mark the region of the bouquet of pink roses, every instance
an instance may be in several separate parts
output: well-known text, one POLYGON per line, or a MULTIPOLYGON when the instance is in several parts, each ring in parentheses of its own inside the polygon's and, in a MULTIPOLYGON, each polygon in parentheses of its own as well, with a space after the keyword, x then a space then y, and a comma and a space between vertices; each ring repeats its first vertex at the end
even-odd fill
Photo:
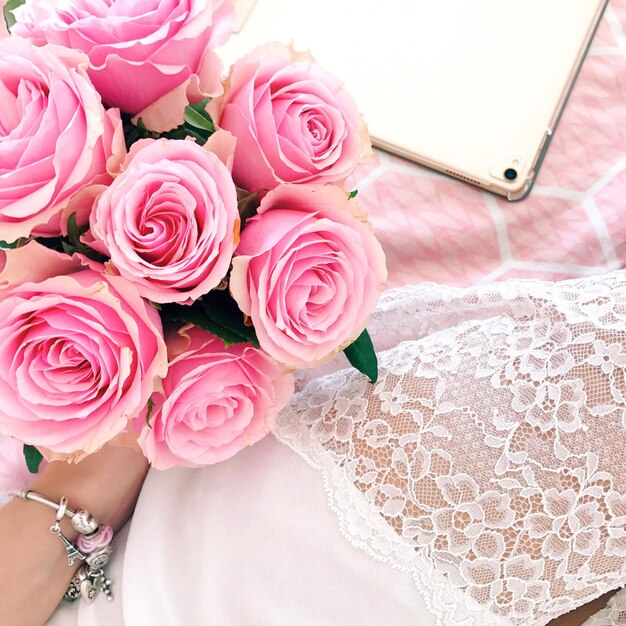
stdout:
POLYGON ((0 35, 0 386, 0 432, 23 444, 31 468, 44 457, 78 459, 113 440, 136 440, 154 467, 201 466, 223 460, 263 437, 293 392, 293 369, 315 366, 344 350, 352 364, 375 381, 377 363, 365 326, 386 276, 384 255, 354 197, 342 185, 371 147, 356 105, 337 80, 309 57, 280 44, 263 45, 234 64, 223 82, 223 66, 215 51, 230 35, 235 11, 228 0, 106 0, 11 0, 3 7, 8 30, 0 35))

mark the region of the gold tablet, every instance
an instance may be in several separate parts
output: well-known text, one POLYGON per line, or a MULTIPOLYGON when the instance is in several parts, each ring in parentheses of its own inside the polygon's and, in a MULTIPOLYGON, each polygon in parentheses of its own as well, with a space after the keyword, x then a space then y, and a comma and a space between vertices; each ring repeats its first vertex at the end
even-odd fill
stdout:
POLYGON ((523 198, 530 190, 608 0, 398 0, 234 0, 239 12, 238 32, 220 52, 227 62, 233 62, 248 50, 269 40, 293 41, 296 48, 311 50, 317 61, 343 79, 362 110, 376 146, 514 201, 523 198))

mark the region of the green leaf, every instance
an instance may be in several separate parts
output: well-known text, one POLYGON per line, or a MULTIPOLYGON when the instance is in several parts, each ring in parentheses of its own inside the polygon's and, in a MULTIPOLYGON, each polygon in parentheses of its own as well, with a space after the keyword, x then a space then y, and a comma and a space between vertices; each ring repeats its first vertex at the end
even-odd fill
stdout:
POLYGON ((242 342, 241 337, 233 333, 230 333, 207 317, 202 307, 198 302, 190 306, 183 306, 175 304, 167 304, 162 307, 162 315, 163 319, 186 323, 191 323, 221 338, 225 342, 226 346, 242 342))
POLYGON ((215 335, 223 340, 226 346, 248 342, 258 348, 259 344, 253 327, 245 324, 244 316, 227 290, 213 290, 207 294, 200 300, 189 306, 174 304, 163 305, 161 312, 163 318, 180 322, 189 322, 215 335))
POLYGON ((356 190, 352 190, 354 191, 349 192, 348 197, 348 199, 351 199, 355 198, 358 194, 358 189, 356 190))
POLYGON ((4 5, 3 9, 4 19, 6 23, 8 29, 10 30, 15 23, 15 19, 13 15, 13 11, 20 6, 24 4, 25 0, 10 0, 4 5))
POLYGON ((39 467, 43 457, 41 453, 34 446, 30 445, 24 444, 23 448, 23 452, 27 466, 29 472, 35 474, 39 471, 39 467))
POLYGON ((14 249, 18 247, 19 245, 19 240, 16 241, 12 243, 9 243, 5 241, 0 241, 0 249, 14 249))
POLYGON ((186 106, 184 113, 184 119, 186 123, 191 126, 211 133, 215 132, 215 128, 211 120, 196 109, 192 106, 186 106))
POLYGON ((83 245, 80 240, 81 232, 77 224, 76 212, 74 212, 69 216, 67 224, 68 238, 71 244, 72 244, 78 248, 83 245))
POLYGON ((373 384, 378 380, 378 363, 372 340, 366 328, 361 334, 351 345, 343 350, 353 367, 367 376, 373 384))
POLYGON ((69 256, 72 256, 76 251, 76 247, 69 243, 63 240, 61 240, 61 245, 63 252, 69 256))
POLYGON ((81 231, 76 220, 76 213, 73 213, 69 216, 67 226, 68 234, 67 239, 70 241, 61 240, 61 244, 63 251, 70 256, 77 252, 92 260, 103 263, 109 259, 85 244, 80 239, 84 231, 81 231))
POLYGON ((204 145, 209 137, 208 132, 203 134, 185 124, 163 135, 163 137, 173 140, 178 139, 183 140, 190 137, 194 138, 199 145, 204 145))
POLYGON ((147 129, 141 118, 137 120, 137 124, 133 123, 131 114, 123 113, 121 115, 127 151, 132 145, 132 144, 141 139, 150 138, 155 138, 159 137, 158 133, 154 133, 147 129))
POLYGON ((141 118, 137 120, 136 125, 132 120, 132 115, 125 113, 121 114, 127 150, 138 140, 148 138, 185 139, 189 137, 194 138, 199 145, 204 145, 211 134, 215 133, 215 128, 209 115, 205 109, 208 102, 208 98, 196 104, 187 106, 184 111, 184 122, 179 126, 169 131, 159 134, 148 129, 141 118))
MULTIPOLYGON (((66 252, 65 247, 70 245, 61 237, 50 237, 46 238, 37 238, 36 241, 41 245, 53 250, 60 252, 66 252)), ((73 251, 67 254, 72 255, 73 251)))
POLYGON ((248 342, 258 349, 259 343, 254 329, 252 325, 247 325, 243 314, 230 294, 227 290, 213 290, 203 297, 201 301, 206 315, 211 320, 229 332, 237 335, 241 338, 234 343, 248 342))
POLYGON ((184 113, 184 123, 172 130, 162 134, 161 136, 168 139, 185 139, 189 137, 194 138, 199 145, 204 145, 210 136, 215 132, 215 128, 209 115, 205 109, 209 99, 205 99, 196 104, 186 106, 184 113))
POLYGON ((209 98, 207 97, 197 103, 193 104, 187 105, 188 107, 193 109, 197 112, 201 114, 205 117, 210 120, 210 117, 206 109, 209 102, 209 98))
POLYGON ((152 414, 155 405, 153 400, 151 396, 148 400, 147 404, 146 423, 148 427, 152 428, 152 427, 150 423, 150 418, 152 414))

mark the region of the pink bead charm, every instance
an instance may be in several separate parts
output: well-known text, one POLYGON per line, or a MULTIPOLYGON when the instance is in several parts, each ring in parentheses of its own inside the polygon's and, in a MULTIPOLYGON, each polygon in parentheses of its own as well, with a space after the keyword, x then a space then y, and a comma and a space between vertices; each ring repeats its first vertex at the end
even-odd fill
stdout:
POLYGON ((98 534, 94 537, 88 538, 83 535, 79 536, 77 544, 80 550, 85 553, 89 554, 95 551, 103 548, 109 545, 113 538, 113 531, 111 527, 107 525, 101 525, 98 534))

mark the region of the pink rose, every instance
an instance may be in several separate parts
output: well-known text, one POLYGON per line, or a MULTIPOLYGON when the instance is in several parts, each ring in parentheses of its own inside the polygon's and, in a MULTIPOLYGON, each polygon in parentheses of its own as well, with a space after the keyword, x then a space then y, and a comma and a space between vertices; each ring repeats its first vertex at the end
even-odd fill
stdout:
POLYGON ((23 247, 2 252, 0 266, 0 432, 59 454, 91 453, 125 429, 128 421, 144 409, 154 389, 155 378, 165 375, 167 368, 166 348, 157 311, 140 297, 135 287, 119 276, 106 276, 82 266, 78 256, 68 257, 32 242, 23 247))
POLYGON ((297 367, 307 367, 321 363, 351 343, 362 332, 377 301, 380 289, 386 278, 385 258, 381 247, 368 225, 355 200, 349 200, 345 192, 334 186, 298 185, 283 185, 268 193, 261 203, 257 216, 247 221, 233 264, 230 282, 231 293, 242 311, 251 317, 261 347, 278 361, 297 367))
POLYGON ((286 405, 294 389, 293 374, 262 352, 247 344, 238 344, 225 348, 223 341, 196 327, 184 327, 168 344, 171 348, 183 340, 184 350, 173 348, 177 355, 170 363, 167 377, 163 381, 163 395, 156 394, 156 407, 150 419, 150 427, 144 425, 139 442, 146 456, 157 469, 165 469, 178 465, 193 467, 208 465, 230 458, 242 449, 262 439, 271 429, 277 412, 286 405))
POLYGON ((102 2, 83 0, 60 2, 56 0, 27 0, 23 6, 15 10, 16 23, 12 30, 13 34, 32 38, 37 44, 54 43, 81 50, 89 57, 91 64, 90 75, 105 103, 133 114, 138 113, 170 92, 176 92, 180 107, 181 122, 188 89, 198 102, 204 96, 220 94, 222 64, 213 49, 225 43, 230 34, 234 21, 234 8, 229 0, 109 0, 102 2))
POLYGON ((327 183, 341 181, 353 172, 362 155, 370 151, 369 139, 355 103, 336 77, 316 65, 309 54, 297 54, 289 47, 279 44, 268 44, 253 51, 232 66, 223 95, 210 103, 208 109, 213 120, 222 128, 230 131, 237 139, 233 175, 237 185, 251 191, 270 189, 283 182, 295 183, 310 182, 327 183))
POLYGON ((77 52, 52 46, 38 48, 28 41, 15 37, 0 39, 0 239, 11 241, 31 235, 60 235, 67 217, 62 215, 74 195, 88 185, 109 183, 125 154, 124 140, 119 113, 115 110, 105 111, 98 95, 86 74, 87 58, 77 52))
POLYGON ((216 156, 191 140, 142 140, 132 146, 124 171, 104 192, 94 206, 91 216, 91 230, 94 238, 102 243, 101 251, 110 256, 112 263, 121 275, 136 285, 142 296, 158 303, 175 302, 190 303, 217 286, 227 273, 239 235, 239 218, 236 189, 228 170, 216 156))

